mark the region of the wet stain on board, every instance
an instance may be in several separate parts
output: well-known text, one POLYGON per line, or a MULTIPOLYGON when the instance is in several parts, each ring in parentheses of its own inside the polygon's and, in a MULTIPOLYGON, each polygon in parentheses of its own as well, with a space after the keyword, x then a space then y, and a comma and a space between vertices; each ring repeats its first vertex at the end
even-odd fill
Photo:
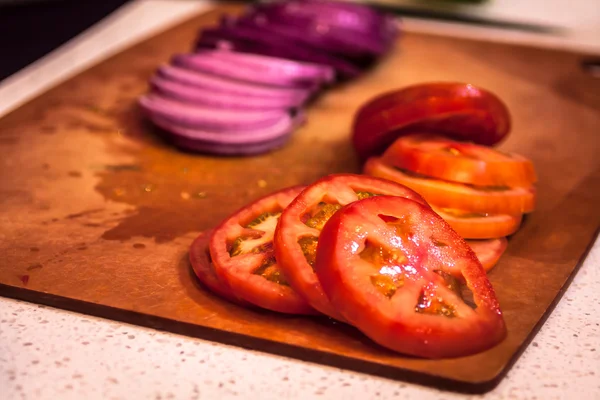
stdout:
POLYGON ((80 212, 67 215, 64 219, 75 219, 101 212, 101 211, 105 210, 100 208, 101 209, 93 209, 80 212))

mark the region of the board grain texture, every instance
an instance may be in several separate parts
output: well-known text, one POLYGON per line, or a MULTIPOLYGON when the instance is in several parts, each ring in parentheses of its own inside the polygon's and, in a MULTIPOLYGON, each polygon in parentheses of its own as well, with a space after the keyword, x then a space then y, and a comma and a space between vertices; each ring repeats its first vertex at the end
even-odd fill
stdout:
POLYGON ((225 158, 180 152, 161 139, 157 131, 142 118, 135 99, 147 90, 147 80, 161 63, 167 62, 173 53, 189 50, 200 27, 215 23, 223 12, 237 12, 237 5, 224 5, 138 44, 48 91, 0 120, 0 294, 7 296, 324 364, 461 391, 482 392, 493 388, 520 354, 561 295, 596 236, 600 218, 600 82, 580 70, 581 54, 406 33, 386 59, 359 79, 328 91, 310 106, 307 124, 296 132, 287 146, 270 154, 248 158, 225 158), (247 310, 221 300, 199 287, 188 262, 188 247, 196 236, 251 200, 283 187, 308 183, 328 173, 360 171, 360 166, 349 139, 352 115, 363 102, 384 91, 427 81, 461 81, 479 85, 495 93, 506 102, 513 116, 512 134, 499 148, 531 157, 539 173, 538 210, 527 217, 521 230, 510 238, 508 250, 490 276, 507 320, 508 338, 492 349, 469 357, 433 361, 402 356, 378 347, 355 329, 320 317, 284 316, 265 311, 247 310))

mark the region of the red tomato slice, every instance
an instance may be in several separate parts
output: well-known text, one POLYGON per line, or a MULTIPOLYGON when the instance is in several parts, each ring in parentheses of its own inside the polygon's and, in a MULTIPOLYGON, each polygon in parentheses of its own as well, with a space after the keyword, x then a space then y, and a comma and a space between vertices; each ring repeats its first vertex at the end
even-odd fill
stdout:
POLYGON ((464 356, 485 350, 499 343, 506 336, 506 327, 493 289, 480 263, 469 246, 445 221, 429 208, 407 198, 380 196, 362 200, 348 205, 332 216, 323 229, 317 249, 316 272, 324 290, 333 305, 344 318, 376 342, 395 351, 420 357, 435 358, 464 356))
POLYGON ((444 181, 415 174, 388 166, 377 157, 372 157, 364 164, 364 173, 370 175, 394 181, 407 186, 419 193, 430 203, 435 205, 439 208, 452 208, 477 213, 503 214, 516 215, 530 212, 535 209, 536 192, 534 187, 525 188, 495 187, 482 187, 444 181))
POLYGON ((248 303, 235 296, 227 283, 219 279, 215 273, 213 264, 210 255, 208 247, 212 231, 202 232, 193 242, 190 248, 189 257, 193 271, 201 283, 208 289, 215 294, 231 302, 241 305, 248 305, 248 303))
POLYGON ((426 204, 420 195, 409 189, 396 183, 368 176, 349 174, 337 174, 322 178, 310 185, 286 208, 281 216, 275 235, 275 247, 276 257, 281 267, 293 288, 299 293, 317 310, 333 318, 342 320, 341 316, 331 305, 322 290, 318 279, 313 269, 320 232, 327 220, 339 209, 343 206, 359 199, 377 195, 390 195, 406 197, 419 202, 426 204))
POLYGON ((445 220, 462 237, 466 239, 491 239, 511 235, 519 229, 522 219, 522 214, 514 215, 478 213, 446 208, 441 208, 431 205, 432 209, 445 220))
POLYGON ((353 127, 353 144, 358 153, 363 159, 381 153, 397 138, 406 134, 424 131, 437 133, 453 138, 491 146, 501 141, 509 132, 511 123, 508 109, 500 99, 490 92, 469 84, 459 83, 427 83, 412 86, 382 94, 367 102, 355 115, 353 127))
POLYGON ((466 240, 467 243, 472 249, 481 263, 485 271, 488 272, 495 266, 508 246, 508 241, 505 237, 486 240, 466 240))
POLYGON ((397 139, 384 153, 381 158, 386 164, 420 174, 444 180, 481 186, 529 187, 536 182, 536 173, 532 162, 526 158, 516 154, 503 153, 492 148, 470 143, 463 143, 431 134, 413 134, 397 139))
POLYGON ((209 247, 216 275, 231 287, 235 295, 257 306, 274 311, 292 314, 314 314, 315 312, 302 297, 290 287, 277 262, 273 247, 273 236, 280 214, 304 187, 293 187, 266 196, 239 210, 225 220, 215 229, 210 241, 209 247))

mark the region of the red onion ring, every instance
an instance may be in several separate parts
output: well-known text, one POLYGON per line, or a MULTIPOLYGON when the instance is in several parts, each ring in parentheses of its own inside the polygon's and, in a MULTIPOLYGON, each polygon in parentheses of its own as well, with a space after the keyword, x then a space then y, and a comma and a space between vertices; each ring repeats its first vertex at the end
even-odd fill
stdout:
POLYGON ((388 50, 388 43, 375 36, 352 30, 338 27, 310 19, 302 18, 286 15, 272 15, 272 13, 256 12, 237 19, 240 26, 261 28, 311 47, 349 58, 361 60, 379 56, 388 50))
POLYGON ((213 92, 205 89, 183 84, 156 76, 151 79, 151 86, 160 94, 173 99, 184 102, 212 107, 220 107, 228 109, 253 110, 282 110, 296 108, 302 104, 294 99, 284 98, 267 98, 247 97, 233 94, 213 92))
POLYGON ((237 131, 227 132, 229 131, 218 132, 201 129, 191 128, 179 125, 161 117, 154 116, 150 116, 151 121, 156 125, 173 135, 193 141, 210 142, 214 143, 239 145, 272 141, 291 132, 299 126, 304 119, 302 114, 292 118, 288 115, 287 117, 268 127, 241 132, 237 131))
POLYGON ((254 67, 242 64, 233 64, 227 60, 211 57, 204 56, 203 54, 181 54, 174 56, 172 61, 175 65, 194 70, 248 82, 258 83, 271 86, 280 87, 299 87, 314 86, 316 81, 311 82, 307 81, 297 80, 286 76, 270 74, 266 74, 254 67))
POLYGON ((161 117, 175 124, 192 128, 213 130, 218 131, 246 131, 254 129, 266 128, 283 119, 288 118, 288 113, 281 111, 249 111, 233 110, 211 107, 193 105, 172 100, 156 94, 148 94, 139 98, 139 102, 143 110, 151 117, 161 117))
POLYGON ((289 140, 290 134, 265 142, 236 145, 216 143, 212 142, 206 142, 195 140, 191 140, 187 138, 175 136, 171 136, 171 142, 176 146, 183 149, 196 152, 217 154, 227 156, 248 156, 262 154, 283 147, 289 140))
POLYGON ((315 82, 324 82, 328 83, 333 81, 335 73, 331 67, 319 64, 295 61, 282 58, 262 55, 237 53, 228 51, 211 50, 206 50, 202 52, 202 56, 224 60, 234 63, 237 65, 243 65, 266 74, 277 75, 288 78, 294 83, 306 83, 311 84, 315 82))
POLYGON ((230 43, 230 48, 239 51, 247 51, 243 49, 251 48, 250 52, 255 52, 259 54, 275 54, 283 58, 320 64, 329 66, 335 69, 338 74, 344 78, 352 78, 357 76, 362 72, 360 68, 349 61, 318 49, 307 47, 295 41, 291 41, 279 36, 273 32, 257 26, 241 26, 228 19, 220 28, 206 29, 201 32, 200 40, 202 44, 206 45, 209 41, 214 45, 220 41, 224 41, 230 43))
POLYGON ((167 79, 200 88, 208 89, 214 92, 225 93, 248 97, 280 99, 282 100, 286 99, 292 103, 304 103, 308 98, 310 93, 307 89, 293 88, 286 88, 270 87, 253 83, 236 81, 229 79, 197 71, 193 71, 173 66, 163 66, 158 70, 158 75, 167 79))

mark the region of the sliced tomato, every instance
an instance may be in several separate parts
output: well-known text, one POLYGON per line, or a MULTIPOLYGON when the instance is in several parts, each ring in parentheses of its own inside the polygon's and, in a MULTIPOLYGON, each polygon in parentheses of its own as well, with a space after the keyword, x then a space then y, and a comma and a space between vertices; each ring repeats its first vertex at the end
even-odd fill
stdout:
POLYGON ((519 229, 522 219, 522 214, 515 215, 501 214, 492 214, 477 212, 472 212, 447 208, 441 208, 431 205, 432 209, 445 220, 462 237, 466 239, 491 239, 511 235, 519 229))
POLYGON ((471 143, 465 143, 430 134, 425 133, 407 135, 396 140, 382 155, 382 161, 386 164, 420 174, 444 180, 481 186, 529 187, 536 182, 536 175, 533 163, 528 159, 515 153, 504 153, 492 148, 471 143))
POLYGON ((359 155, 364 159, 370 156, 380 154, 397 138, 406 134, 423 131, 439 133, 444 136, 490 146, 497 144, 509 133, 511 123, 508 109, 500 99, 489 91, 465 83, 426 83, 412 86, 382 94, 364 104, 355 115, 353 126, 353 144, 359 155))
POLYGON ((485 350, 500 342, 507 333, 501 310, 493 289, 480 263, 469 246, 445 221, 429 208, 417 202, 402 197, 380 196, 355 202, 341 209, 325 224, 317 249, 316 272, 323 288, 331 303, 344 318, 376 342, 395 351, 420 357, 435 358, 464 356, 485 350))
POLYGON ((508 240, 504 237, 485 240, 466 240, 467 243, 472 249, 481 263, 485 271, 488 272, 495 266, 508 246, 508 240))
POLYGON ((364 165, 364 173, 370 175, 394 181, 407 186, 419 193, 430 203, 440 208, 458 209, 471 212, 482 213, 517 215, 533 211, 535 207, 536 192, 534 187, 524 188, 512 188, 503 186, 497 187, 491 187, 475 186, 444 181, 412 173, 389 166, 381 161, 380 157, 371 157, 364 165))
POLYGON ((293 187, 266 196, 239 210, 223 221, 215 230, 210 240, 209 247, 216 275, 230 287, 235 295, 254 305, 274 311, 292 314, 314 314, 315 312, 302 297, 290 287, 276 260, 273 244, 274 231, 281 213, 304 187, 293 187))
POLYGON ((333 318, 342 320, 341 316, 329 302, 322 290, 318 279, 314 271, 314 265, 320 232, 327 221, 340 208, 359 199, 381 195, 390 195, 406 197, 423 204, 427 204, 420 195, 408 188, 393 182, 363 175, 345 174, 335 174, 320 179, 310 185, 295 198, 282 214, 275 234, 275 246, 276 258, 293 288, 299 293, 317 310, 333 318))
POLYGON ((211 292, 231 302, 241 305, 249 305, 245 301, 235 296, 232 290, 227 283, 219 279, 215 273, 214 268, 208 247, 212 231, 202 232, 193 242, 189 251, 189 257, 192 268, 199 281, 211 292))

